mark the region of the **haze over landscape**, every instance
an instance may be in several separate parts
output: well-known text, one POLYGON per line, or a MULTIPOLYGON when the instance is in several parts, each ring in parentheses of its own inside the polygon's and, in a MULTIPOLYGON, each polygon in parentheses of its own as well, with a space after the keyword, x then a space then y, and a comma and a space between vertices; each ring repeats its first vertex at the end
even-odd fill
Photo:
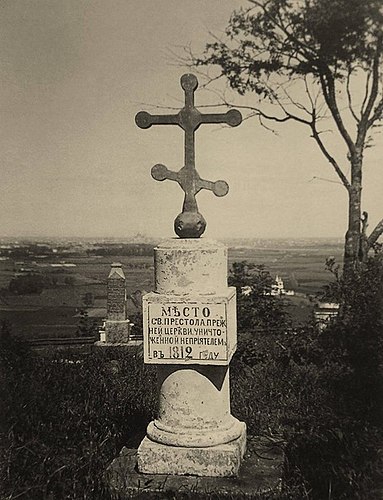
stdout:
POLYGON ((295 500, 383 499, 382 450, 383 326, 383 8, 378 0, 1 0, 0 8, 0 395, 2 414, 0 429, 0 500, 163 498, 212 500, 216 498, 295 500))
MULTIPOLYGON (((13 0, 2 2, 0 47, 2 55, 0 70, 0 102, 2 113, 0 128, 2 179, 0 210, 0 236, 48 237, 131 237, 137 233, 157 238, 172 236, 173 219, 181 210, 183 196, 178 186, 170 182, 158 183, 150 178, 150 168, 156 163, 163 163, 175 171, 183 165, 183 133, 176 127, 153 127, 148 130, 139 130, 134 123, 134 114, 143 109, 154 111, 153 105, 182 108, 183 94, 178 81, 185 70, 176 64, 172 52, 182 52, 182 46, 190 44, 198 52, 210 38, 209 31, 217 33, 223 30, 233 9, 245 3, 237 0, 219 1, 161 0, 161 9, 154 9, 150 0, 128 2, 117 0, 112 5, 106 1, 58 0, 28 2, 13 0)), ((208 223, 206 237, 342 237, 346 227, 347 203, 346 192, 303 128, 283 125, 278 136, 264 129, 253 119, 234 129, 204 125, 197 133, 196 165, 201 177, 212 180, 224 179, 230 184, 230 193, 219 200, 207 191, 198 195, 199 206, 208 223)), ((367 150, 364 183, 364 209, 370 213, 370 226, 374 226, 383 212, 383 198, 378 194, 383 181, 383 171, 380 167, 382 143, 378 135, 375 147, 367 150)), ((202 91, 196 93, 196 106, 214 102, 215 94, 202 91)))

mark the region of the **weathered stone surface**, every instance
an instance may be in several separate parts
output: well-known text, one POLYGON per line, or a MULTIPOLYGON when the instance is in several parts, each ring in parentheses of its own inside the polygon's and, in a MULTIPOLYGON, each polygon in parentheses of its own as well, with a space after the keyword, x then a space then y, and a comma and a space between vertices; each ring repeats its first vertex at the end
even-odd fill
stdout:
POLYGON ((246 426, 231 415, 230 408, 229 373, 229 363, 236 346, 236 322, 235 289, 227 287, 227 248, 222 244, 204 240, 172 240, 155 248, 156 291, 143 296, 144 335, 144 362, 157 364, 159 409, 157 419, 148 425, 147 436, 138 451, 138 470, 146 472, 224 476, 236 474, 239 466, 246 439, 246 426), (200 322, 198 328, 190 325, 190 319, 200 322), (196 349, 195 339, 200 346, 204 349, 196 349))
POLYGON ((105 320, 105 341, 108 343, 125 343, 129 342, 129 338, 131 327, 131 323, 129 319, 122 321, 115 321, 105 320))
POLYGON ((117 320, 124 321, 126 318, 126 280, 122 268, 122 264, 118 263, 113 263, 107 281, 107 316, 108 320, 117 321, 117 320))
POLYGON ((210 477, 177 475, 143 474, 136 471, 137 450, 133 449, 123 448, 120 454, 109 466, 105 475, 105 481, 109 490, 120 495, 120 499, 137 498, 150 499, 177 498, 177 492, 193 493, 193 498, 205 499, 207 494, 216 494, 215 498, 228 498, 232 500, 237 497, 241 499, 254 497, 260 493, 273 493, 277 494, 281 491, 284 454, 283 444, 264 437, 249 437, 248 442, 248 447, 237 476, 231 477, 210 477))
POLYGON ((221 365, 228 364, 236 348, 236 306, 235 287, 227 287, 227 248, 220 243, 204 239, 200 240, 187 239, 166 241, 155 249, 155 277, 156 291, 145 295, 143 301, 145 352, 145 362, 162 364, 166 363, 175 364, 179 363, 190 364, 212 364, 221 365))
POLYGON ((243 430, 243 424, 230 414, 229 370, 227 366, 194 366, 187 368, 176 365, 162 365, 158 367, 159 403, 158 418, 149 424, 147 432, 148 437, 160 443, 173 446, 208 447, 229 442, 238 438, 243 430))
POLYGON ((170 474, 179 475, 192 474, 196 476, 223 477, 237 476, 241 461, 245 452, 246 442, 246 429, 245 424, 240 423, 242 432, 238 438, 228 443, 207 447, 192 447, 172 446, 160 444, 151 440, 146 437, 142 442, 138 450, 137 456, 138 460, 138 468, 141 473, 158 474, 170 474))
POLYGON ((225 245, 211 240, 187 239, 180 240, 174 239, 159 245, 155 250, 155 288, 157 293, 163 294, 186 295, 194 294, 205 295, 219 294, 227 292, 227 249, 225 245))

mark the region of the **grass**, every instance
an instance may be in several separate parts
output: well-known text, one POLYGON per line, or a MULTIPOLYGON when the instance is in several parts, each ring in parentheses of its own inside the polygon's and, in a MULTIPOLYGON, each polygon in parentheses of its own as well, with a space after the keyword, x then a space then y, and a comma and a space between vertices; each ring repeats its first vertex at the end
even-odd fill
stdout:
POLYGON ((108 462, 116 455, 123 444, 128 443, 144 433, 147 423, 152 419, 155 409, 155 371, 143 365, 141 354, 117 350, 98 350, 88 356, 82 357, 71 354, 41 358, 32 356, 29 351, 14 345, 12 349, 3 349, 2 356, 5 371, 2 375, 2 399, 5 403, 5 417, 2 428, 2 452, 1 474, 3 489, 3 498, 26 498, 31 499, 54 498, 97 498, 102 486, 101 476, 108 462), (142 391, 142 382, 147 389, 142 391))
MULTIPOLYGON (((143 364, 141 348, 131 352, 120 348, 104 350, 100 349, 85 357, 70 353, 41 358, 33 356, 25 347, 11 340, 8 344, 3 342, 1 355, 4 368, 1 390, 5 408, 1 445, 2 449, 1 474, 4 498, 11 500, 18 498, 33 499, 57 499, 106 498, 102 476, 107 465, 118 453, 122 446, 137 447, 145 433, 146 426, 156 413, 156 370, 143 364)), ((234 380, 233 388, 234 410, 240 418, 251 422, 250 432, 258 432, 264 423, 254 419, 255 410, 250 401, 258 390, 253 383, 248 394, 239 387, 246 383, 249 387, 250 380, 242 366, 234 380), (238 394, 247 394, 245 402, 238 399, 238 394)), ((213 492, 205 498, 216 498, 213 492)))
MULTIPOLYGON (((77 310, 84 307, 83 297, 87 293, 92 293, 97 306, 106 309, 106 282, 110 269, 111 262, 115 260, 123 262, 127 283, 127 293, 131 294, 138 289, 152 290, 153 286, 153 270, 147 267, 150 263, 150 257, 134 257, 87 257, 70 259, 75 263, 77 267, 63 273, 64 277, 70 276, 74 282, 70 285, 66 285, 60 274, 54 273, 58 276, 59 286, 44 289, 41 294, 23 295, 12 295, 7 292, 2 292, 3 302, 0 301, 1 318, 12 324, 17 335, 24 338, 33 338, 71 336, 76 336, 78 321, 76 315, 77 310)), ((0 261, 0 281, 6 290, 12 277, 13 273, 10 261, 0 261)), ((51 276, 52 270, 48 267, 44 267, 39 269, 45 276, 51 276)), ((131 303, 129 313, 137 312, 131 303)))
MULTIPOLYGON (((137 447, 156 412, 156 373, 154 367, 143 365, 142 350, 98 349, 86 356, 69 353, 40 358, 32 355, 26 348, 11 339, 1 343, 2 377, 0 390, 4 408, 2 427, 0 477, 3 489, 1 499, 107 499, 102 478, 106 466, 118 453, 122 446, 137 447)), ((382 436, 375 424, 366 429, 350 415, 346 419, 337 412, 333 380, 342 380, 345 388, 348 374, 323 364, 323 356, 317 352, 316 339, 289 337, 266 337, 261 335, 256 339, 243 336, 231 367, 231 397, 233 414, 247 423, 249 434, 279 437, 287 442, 285 480, 285 491, 279 498, 294 500, 301 498, 325 499, 380 498, 372 495, 362 496, 373 489, 372 478, 376 471, 376 442, 382 436)), ((175 498, 194 498, 186 494, 175 498)), ((218 498, 212 493, 209 498, 218 498)))
MULTIPOLYGON (((233 414, 247 423, 249 434, 281 437, 287 444, 282 499, 345 500, 379 500, 382 495, 382 455, 378 448, 383 441, 381 410, 377 396, 383 387, 382 374, 381 311, 372 310, 371 294, 366 293, 378 289, 379 274, 374 271, 375 281, 359 287, 355 293, 355 319, 346 326, 341 324, 319 334, 309 324, 294 334, 249 333, 240 335, 238 349, 231 365, 231 397, 233 414)), ((0 497, 9 500, 108 499, 101 476, 107 465, 123 446, 136 447, 145 433, 146 426, 156 413, 156 373, 153 367, 144 365, 140 349, 131 352, 121 348, 105 350, 99 349, 86 356, 72 353, 40 357, 34 356, 21 344, 4 334, 0 343, 0 397, 3 404, 0 447, 0 497)), ((192 492, 186 492, 176 498, 193 498, 192 492)), ((210 498, 218 498, 212 491, 210 498)))

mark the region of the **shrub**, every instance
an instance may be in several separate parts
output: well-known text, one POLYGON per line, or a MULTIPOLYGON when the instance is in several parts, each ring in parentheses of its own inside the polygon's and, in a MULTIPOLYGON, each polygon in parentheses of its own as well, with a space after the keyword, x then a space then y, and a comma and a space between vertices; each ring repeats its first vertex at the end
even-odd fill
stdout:
POLYGON ((99 320, 90 318, 86 309, 80 309, 80 317, 78 323, 76 332, 77 336, 89 337, 93 337, 98 339, 99 324, 99 320))
POLYGON ((20 295, 33 294, 41 294, 41 293, 46 285, 46 282, 43 276, 39 274, 34 274, 32 273, 13 277, 9 284, 9 291, 16 294, 20 295))
MULTIPOLYGON (((377 256, 368 261, 365 268, 346 281, 339 277, 326 291, 342 301, 341 313, 337 321, 320 333, 310 324, 294 329, 285 327, 289 324, 280 301, 273 305, 281 328, 267 329, 269 313, 265 314, 254 292, 246 306, 253 304, 250 323, 244 318, 236 352, 231 365, 231 390, 233 414, 247 423, 249 434, 264 434, 286 441, 285 491, 281 498, 344 499, 380 499, 383 467, 379 446, 383 442, 381 397, 383 393, 382 354, 383 271, 381 258, 377 256), (262 328, 251 328, 262 323, 262 328)), ((71 353, 43 358, 33 356, 27 348, 13 340, 8 328, 0 339, 0 358, 2 370, 1 398, 4 403, 2 427, 0 478, 5 498, 52 499, 105 498, 101 477, 107 464, 118 452, 123 445, 137 446, 156 410, 155 370, 143 364, 141 348, 134 351, 119 348, 96 351, 84 358, 71 353)), ((255 273, 257 284, 268 279, 261 269, 255 273)))
MULTIPOLYGON (((239 335, 238 349, 232 363, 232 407, 235 414, 246 421, 250 433, 276 435, 282 435, 287 443, 285 481, 286 488, 295 491, 290 498, 337 499, 381 499, 383 479, 383 458, 379 450, 383 441, 382 421, 383 365, 382 333, 383 329, 383 269, 381 255, 376 255, 367 262, 365 266, 346 279, 339 277, 325 289, 325 299, 341 302, 341 311, 338 320, 322 332, 318 332, 314 325, 309 324, 300 328, 278 329, 272 327, 268 330, 266 320, 262 330, 250 328, 257 321, 243 323, 244 329, 239 335)), ((250 296, 248 300, 253 300, 252 315, 260 314, 258 298, 250 296)), ((247 280, 243 268, 238 268, 247 280)), ((242 286, 239 279, 236 286, 242 286)))
POLYGON ((11 498, 21 497, 30 499, 53 498, 99 498, 102 490, 102 474, 107 464, 118 452, 123 445, 129 443, 137 444, 143 436, 147 424, 153 417, 155 409, 155 375, 152 369, 143 365, 139 349, 133 352, 119 349, 98 350, 83 358, 71 353, 50 356, 46 358, 32 356, 29 351, 8 343, 1 345, 0 353, 6 372, 1 388, 5 411, 2 432, 3 459, 1 466, 4 494, 11 498))
POLYGON ((273 278, 263 265, 257 265, 242 261, 242 262, 233 262, 228 281, 230 286, 235 286, 237 290, 237 327, 239 332, 253 332, 260 329, 282 331, 290 326, 290 322, 285 303, 281 298, 270 295, 271 290, 274 282, 273 278), (249 287, 249 293, 244 295, 243 291, 243 287, 249 287))
POLYGON ((315 351, 315 365, 318 371, 321 389, 325 391, 323 401, 328 410, 317 414, 313 410, 310 421, 298 426, 291 437, 287 453, 292 471, 297 468, 310 486, 312 498, 366 499, 381 498, 383 479, 383 458, 379 450, 383 442, 382 412, 383 376, 383 268, 381 255, 376 255, 368 260, 365 266, 346 278, 340 277, 325 290, 327 299, 341 302, 339 319, 318 335, 307 352, 310 356, 315 351))

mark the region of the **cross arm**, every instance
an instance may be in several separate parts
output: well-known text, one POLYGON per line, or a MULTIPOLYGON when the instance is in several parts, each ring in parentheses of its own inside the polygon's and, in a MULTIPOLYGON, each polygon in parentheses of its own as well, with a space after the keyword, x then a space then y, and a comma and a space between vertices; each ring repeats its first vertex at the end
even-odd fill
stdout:
POLYGON ((231 127, 235 127, 242 123, 242 114, 237 110, 233 109, 225 113, 221 113, 201 114, 199 118, 200 123, 214 124, 212 123, 225 123, 231 127))
POLYGON ((226 195, 227 194, 229 190, 229 186, 226 181, 220 180, 214 182, 202 179, 198 179, 197 184, 198 188, 212 191, 217 197, 221 197, 226 195))
POLYGON ((172 180, 178 182, 181 186, 185 193, 185 194, 194 196, 202 189, 210 190, 218 197, 224 196, 229 192, 229 187, 226 181, 220 180, 214 182, 202 179, 201 179, 196 170, 192 179, 189 172, 184 166, 180 171, 176 172, 169 170, 164 164, 157 164, 152 167, 151 172, 152 177, 157 181, 172 180))
POLYGON ((184 192, 184 201, 182 211, 175 220, 174 225, 176 234, 182 238, 199 238, 203 233, 207 223, 199 212, 195 196, 203 189, 211 191, 218 197, 225 196, 229 190, 228 184, 224 180, 210 181, 201 178, 195 167, 195 132, 201 124, 226 124, 232 127, 238 126, 242 121, 242 115, 238 110, 232 109, 225 113, 201 113, 194 105, 194 93, 198 86, 198 81, 194 74, 186 74, 181 77, 180 83, 185 95, 185 105, 177 114, 153 115, 144 111, 137 113, 135 120, 137 126, 143 129, 147 129, 154 125, 177 125, 184 130, 185 158, 184 166, 177 172, 169 170, 165 165, 159 164, 154 165, 151 172, 153 179, 160 181, 169 180, 176 181, 184 192))
POLYGON ((164 125, 179 125, 179 118, 178 114, 162 115, 153 115, 144 111, 138 113, 135 117, 135 121, 138 127, 145 129, 149 128, 153 125, 159 124, 164 125))
POLYGON ((169 180, 173 180, 178 182, 179 178, 179 172, 175 172, 168 169, 165 165, 161 164, 157 164, 152 167, 151 172, 152 177, 156 180, 161 181, 168 179, 169 180))

